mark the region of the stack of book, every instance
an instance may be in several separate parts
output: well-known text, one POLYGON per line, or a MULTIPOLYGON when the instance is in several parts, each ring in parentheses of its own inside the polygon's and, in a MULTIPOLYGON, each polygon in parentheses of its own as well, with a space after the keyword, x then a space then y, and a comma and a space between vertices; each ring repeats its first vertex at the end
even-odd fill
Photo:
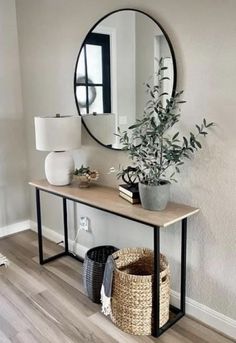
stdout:
POLYGON ((120 185, 119 186, 119 195, 124 199, 128 201, 133 204, 135 204, 140 203, 140 199, 139 195, 138 184, 134 185, 124 184, 120 185))

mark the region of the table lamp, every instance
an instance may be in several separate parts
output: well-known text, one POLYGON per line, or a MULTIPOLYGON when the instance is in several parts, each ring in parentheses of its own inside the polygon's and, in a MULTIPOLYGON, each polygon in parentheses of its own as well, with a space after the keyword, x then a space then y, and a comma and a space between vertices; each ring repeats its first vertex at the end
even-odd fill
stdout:
POLYGON ((35 127, 36 149, 42 151, 50 151, 45 160, 45 172, 48 182, 53 185, 60 186, 71 184, 74 168, 74 161, 72 156, 69 151, 74 149, 78 149, 81 145, 81 118, 78 116, 62 116, 58 114, 53 117, 35 117, 35 127))

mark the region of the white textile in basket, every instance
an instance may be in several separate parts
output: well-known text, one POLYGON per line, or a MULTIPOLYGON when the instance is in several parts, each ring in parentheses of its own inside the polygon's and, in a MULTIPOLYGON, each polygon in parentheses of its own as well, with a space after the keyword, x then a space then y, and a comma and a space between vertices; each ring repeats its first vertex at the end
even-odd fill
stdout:
POLYGON ((8 267, 9 265, 9 261, 6 257, 1 254, 0 255, 0 266, 1 266, 5 265, 3 266, 8 267))

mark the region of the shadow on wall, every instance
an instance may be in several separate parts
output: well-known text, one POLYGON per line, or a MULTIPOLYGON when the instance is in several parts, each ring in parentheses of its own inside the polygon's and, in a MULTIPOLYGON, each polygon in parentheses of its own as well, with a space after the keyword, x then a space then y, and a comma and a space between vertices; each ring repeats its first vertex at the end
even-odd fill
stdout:
MULTIPOLYGON (((233 319, 236 319, 235 314, 236 301, 235 290, 230 285, 229 280, 235 277, 235 268, 233 261, 227 260, 231 267, 226 272, 224 265, 227 258, 221 251, 215 232, 210 228, 207 220, 201 212, 194 218, 188 219, 187 248, 187 283, 186 296, 208 307, 233 319), (213 249, 207 249, 210 244, 213 249), (228 272, 231 270, 232 274, 228 272)), ((170 265, 171 275, 171 289, 180 293, 180 275, 181 233, 180 226, 175 225, 171 228, 162 232, 161 239, 161 251, 166 255, 170 265)), ((233 255, 229 247, 228 256, 233 255)))
POLYGON ((28 216, 27 193, 26 189, 27 175, 26 152, 26 142, 24 132, 24 124, 23 119, 0 119, 0 227, 6 226, 18 221, 25 220, 28 216))

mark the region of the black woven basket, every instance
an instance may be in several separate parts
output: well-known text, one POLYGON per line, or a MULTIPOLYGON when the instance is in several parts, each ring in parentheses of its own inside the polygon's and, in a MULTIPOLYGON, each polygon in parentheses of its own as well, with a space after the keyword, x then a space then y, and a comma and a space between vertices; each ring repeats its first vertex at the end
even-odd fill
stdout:
POLYGON ((113 246, 98 246, 88 250, 85 256, 83 267, 83 277, 84 287, 86 291, 88 296, 92 301, 96 303, 100 303, 100 293, 103 280, 103 276, 107 259, 110 255, 119 250, 113 246))

